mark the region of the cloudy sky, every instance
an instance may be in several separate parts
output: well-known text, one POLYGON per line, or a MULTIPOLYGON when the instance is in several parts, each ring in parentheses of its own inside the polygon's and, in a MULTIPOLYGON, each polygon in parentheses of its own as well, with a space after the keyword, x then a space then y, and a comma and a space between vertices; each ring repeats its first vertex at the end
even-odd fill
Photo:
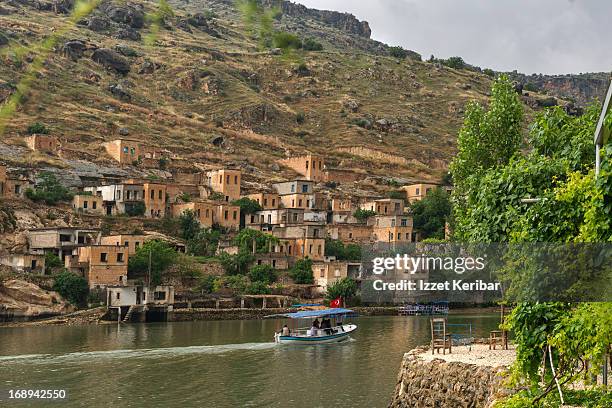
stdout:
POLYGON ((391 45, 398 45, 421 53, 424 59, 432 54, 438 57, 461 56, 470 64, 506 71, 515 69, 525 73, 568 73, 612 71, 612 49, 610 25, 612 20, 612 1, 608 0, 293 0, 309 7, 349 12, 370 23, 373 38, 391 45))

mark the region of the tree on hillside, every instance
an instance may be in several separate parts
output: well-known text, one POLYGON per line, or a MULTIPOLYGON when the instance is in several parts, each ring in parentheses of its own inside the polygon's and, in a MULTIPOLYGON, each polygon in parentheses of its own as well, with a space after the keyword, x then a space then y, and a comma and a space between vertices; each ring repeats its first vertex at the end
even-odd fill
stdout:
POLYGON ((65 270, 54 277, 54 283, 53 290, 57 292, 71 303, 75 305, 81 305, 85 302, 89 290, 88 287, 87 280, 82 277, 65 270))
POLYGON ((221 235, 221 231, 211 228, 207 229, 200 229, 193 238, 187 241, 187 250, 189 254, 200 256, 210 257, 215 255, 218 245, 219 240, 221 235))
POLYGON ((249 228, 245 228, 236 235, 233 240, 234 244, 239 245, 240 250, 252 253, 254 248, 256 253, 264 253, 269 251, 271 245, 278 243, 278 239, 272 235, 261 231, 249 228))
POLYGON ((295 265, 289 270, 289 276, 293 279, 296 284, 310 284, 314 283, 314 277, 312 269, 312 260, 305 258, 296 261, 295 265))
POLYGON ((198 220, 195 214, 192 210, 186 210, 179 216, 179 220, 181 229, 181 237, 186 240, 190 240, 194 238, 198 234, 200 230, 200 225, 198 220))
POLYGON ((250 268, 248 275, 249 279, 253 282, 261 282, 268 285, 276 281, 277 277, 275 272, 271 265, 263 264, 261 265, 256 265, 250 268))
POLYGON ((244 228, 246 224, 246 216, 250 215, 262 210, 261 206, 258 202, 247 197, 243 197, 239 199, 232 201, 232 205, 240 206, 240 229, 244 228))
POLYGON ((361 260, 361 247, 356 244, 349 244, 345 245, 342 241, 329 238, 327 238, 325 244, 325 256, 334 256, 338 260, 361 260))
POLYGON ((178 254, 168 243, 158 240, 152 240, 145 243, 137 249, 135 254, 129 258, 128 265, 128 273, 133 277, 148 279, 149 265, 151 273, 150 285, 157 285, 161 284, 163 275, 167 272, 168 268, 176 261, 178 254))
POLYGON ((445 239, 445 225, 451 213, 451 207, 448 195, 444 188, 438 187, 429 193, 422 199, 411 204, 411 209, 415 231, 419 233, 422 239, 432 238, 445 239))
POLYGON ((325 298, 329 301, 336 299, 340 297, 347 300, 355 296, 357 292, 357 284, 355 280, 349 277, 345 277, 332 283, 328 285, 326 293, 325 298))
POLYGON ((54 205, 61 201, 68 201, 72 199, 73 195, 68 189, 61 184, 59 182, 54 174, 47 172, 41 172, 39 175, 39 180, 36 184, 35 189, 26 189, 26 196, 33 201, 40 202, 38 201, 43 201, 48 205, 54 205))
POLYGON ((376 215, 376 212, 372 210, 366 210, 359 208, 353 214, 354 217, 360 221, 365 221, 370 217, 376 215))

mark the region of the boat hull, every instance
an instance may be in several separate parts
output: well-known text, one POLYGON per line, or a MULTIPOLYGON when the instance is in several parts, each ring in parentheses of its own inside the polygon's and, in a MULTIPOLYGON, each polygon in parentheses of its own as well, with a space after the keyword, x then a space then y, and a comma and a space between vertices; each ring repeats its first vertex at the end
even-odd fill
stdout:
POLYGON ((351 333, 357 329, 357 326, 353 324, 348 324, 343 326, 342 327, 342 331, 328 335, 308 336, 288 336, 276 335, 274 340, 278 343, 283 344, 321 344, 342 342, 348 339, 351 333))

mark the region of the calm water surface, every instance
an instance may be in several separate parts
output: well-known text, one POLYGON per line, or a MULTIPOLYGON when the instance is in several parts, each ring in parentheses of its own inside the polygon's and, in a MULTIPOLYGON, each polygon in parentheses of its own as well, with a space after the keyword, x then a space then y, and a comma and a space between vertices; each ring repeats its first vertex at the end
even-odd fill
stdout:
MULTIPOLYGON (((68 401, 49 403, 33 402, 18 404, 0 401, 0 406, 113 407, 385 407, 390 401, 402 355, 415 346, 427 343, 430 329, 428 317, 405 317, 383 316, 352 319, 359 327, 350 340, 340 344, 299 346, 277 345, 271 342, 273 331, 281 326, 280 320, 262 320, 164 323, 102 326, 0 328, 0 391, 11 388, 66 389, 68 401)), ((450 323, 473 322, 477 336, 486 336, 498 323, 499 315, 451 315, 450 323)))

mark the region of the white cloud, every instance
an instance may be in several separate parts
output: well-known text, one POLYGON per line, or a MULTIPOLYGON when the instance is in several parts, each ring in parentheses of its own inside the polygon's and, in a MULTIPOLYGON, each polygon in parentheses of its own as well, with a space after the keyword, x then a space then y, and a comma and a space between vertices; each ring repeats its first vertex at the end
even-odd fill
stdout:
POLYGON ((392 45, 398 45, 417 51, 427 58, 432 54, 438 57, 461 56, 469 63, 498 70, 515 70, 527 73, 574 73, 612 70, 612 50, 609 45, 609 20, 612 15, 612 2, 606 0, 364 0, 297 0, 308 7, 349 12, 370 23, 373 38, 392 45))

